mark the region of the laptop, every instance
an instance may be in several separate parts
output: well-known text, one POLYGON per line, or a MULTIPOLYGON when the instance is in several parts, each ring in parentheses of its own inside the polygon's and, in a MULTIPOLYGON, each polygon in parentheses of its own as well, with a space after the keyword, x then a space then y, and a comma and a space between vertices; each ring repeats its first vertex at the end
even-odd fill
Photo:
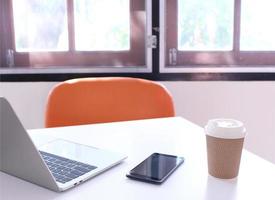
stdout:
POLYGON ((78 185, 83 182, 97 175, 118 164, 128 157, 126 155, 79 144, 64 140, 58 139, 47 143, 37 148, 19 120, 8 101, 4 98, 0 96, 0 169, 1 171, 54 191, 61 192, 78 185))

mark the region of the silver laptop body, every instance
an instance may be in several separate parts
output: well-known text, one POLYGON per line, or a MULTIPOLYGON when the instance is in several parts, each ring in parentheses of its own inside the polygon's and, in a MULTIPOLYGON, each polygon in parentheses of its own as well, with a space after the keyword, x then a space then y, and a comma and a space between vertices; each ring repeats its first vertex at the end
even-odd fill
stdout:
POLYGON ((17 117, 8 101, 4 98, 0 96, 0 170, 6 173, 47 188, 51 190, 60 192, 71 188, 108 169, 124 160, 127 156, 117 153, 99 149, 59 139, 48 143, 42 146, 37 149, 32 140, 17 117))

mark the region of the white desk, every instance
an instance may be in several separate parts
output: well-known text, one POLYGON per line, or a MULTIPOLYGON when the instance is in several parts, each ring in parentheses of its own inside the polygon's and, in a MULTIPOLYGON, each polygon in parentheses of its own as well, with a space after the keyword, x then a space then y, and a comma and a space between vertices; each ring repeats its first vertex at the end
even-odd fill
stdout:
POLYGON ((208 175, 207 170, 205 137, 202 128, 181 118, 176 118, 156 119, 93 125, 89 125, 61 128, 30 130, 29 132, 37 144, 42 144, 54 136, 102 148, 109 149, 128 154, 128 159, 117 166, 102 174, 72 189, 62 193, 56 193, 35 185, 5 174, 0 172, 0 200, 46 200, 50 199, 59 200, 78 200, 93 199, 102 200, 106 199, 127 200, 137 199, 141 200, 152 199, 160 200, 165 199, 178 200, 225 200, 232 199, 251 200, 255 199, 260 200, 275 200, 275 169, 274 165, 244 150, 243 153, 239 176, 237 179, 227 180, 216 179, 208 175), (186 160, 184 164, 179 168, 161 185, 155 185, 131 180, 125 177, 126 173, 137 164, 148 156, 154 152, 160 152, 184 156, 186 160))

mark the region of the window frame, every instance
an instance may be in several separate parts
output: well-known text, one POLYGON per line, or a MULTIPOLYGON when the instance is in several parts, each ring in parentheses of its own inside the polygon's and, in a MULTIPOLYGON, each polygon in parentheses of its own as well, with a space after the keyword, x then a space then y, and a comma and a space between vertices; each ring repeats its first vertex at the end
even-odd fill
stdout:
MULTIPOLYGON (((177 59, 181 64, 175 66, 167 64, 168 54, 166 39, 167 35, 166 17, 167 9, 167 0, 160 0, 160 16, 159 14, 160 22, 160 61, 159 59, 160 67, 160 72, 165 73, 181 73, 179 72, 196 73, 206 72, 215 73, 230 73, 234 72, 238 73, 251 72, 255 73, 262 72, 275 72, 275 67, 274 69, 275 61, 275 51, 239 51, 240 41, 240 30, 241 4, 241 0, 234 0, 234 10, 233 43, 233 51, 177 51, 177 59), (229 57, 231 61, 227 62, 229 57), (197 62, 194 61, 196 57, 197 62)), ((177 0, 173 0, 168 3, 174 2, 173 6, 175 6, 177 0)), ((173 29, 174 31, 175 37, 177 37, 177 30, 173 29)))
MULTIPOLYGON (((141 44, 138 40, 134 41, 136 48, 131 48, 130 51, 75 51, 74 39, 73 0, 67 0, 68 24, 68 34, 69 49, 68 51, 54 52, 15 52, 15 35, 12 16, 13 16, 12 1, 7 0, 3 0, 3 6, 10 9, 2 9, 9 11, 4 13, 9 22, 6 27, 11 36, 7 40, 8 44, 3 45, 3 49, 14 49, 14 54, 15 62, 20 64, 16 64, 16 68, 29 71, 32 69, 38 69, 38 73, 44 72, 51 73, 59 72, 64 72, 67 68, 71 71, 76 73, 99 72, 97 73, 130 72, 134 73, 139 72, 150 73, 152 70, 152 48, 147 47, 146 40, 152 33, 151 29, 152 13, 152 2, 147 0, 144 1, 146 22, 144 29, 144 35, 140 38, 145 41, 141 44), (122 58, 122 65, 118 66, 113 63, 122 58), (54 63, 47 60, 48 56, 54 57, 54 63), (36 64, 34 67, 30 62, 30 55, 36 64), (134 62, 132 61, 133 57, 136 57, 134 62)), ((130 13, 131 20, 134 20, 136 16, 135 9, 140 9, 143 3, 140 3, 133 5, 134 0, 130 0, 130 9, 132 10, 130 13)), ((135 27, 131 22, 130 27, 130 35, 131 45, 133 45, 133 39, 135 31, 135 27)), ((2 61, 2 66, 6 66, 6 61, 2 61)), ((7 38, 7 34, 3 37, 7 38)), ((5 56, 2 55, 3 60, 5 56)))

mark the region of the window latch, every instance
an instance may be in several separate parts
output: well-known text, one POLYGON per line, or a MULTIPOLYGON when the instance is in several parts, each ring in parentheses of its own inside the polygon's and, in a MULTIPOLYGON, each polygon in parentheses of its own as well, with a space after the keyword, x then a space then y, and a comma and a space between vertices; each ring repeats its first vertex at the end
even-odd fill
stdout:
POLYGON ((160 32, 160 31, 159 27, 153 27, 152 30, 156 32, 160 32))
POLYGON ((147 48, 157 48, 158 41, 157 40, 157 36, 155 35, 151 35, 147 37, 147 48))
POLYGON ((6 65, 9 67, 13 67, 14 65, 14 51, 11 49, 7 49, 6 52, 6 65))
POLYGON ((170 49, 169 50, 169 65, 175 66, 177 63, 177 49, 176 48, 172 48, 170 49))

